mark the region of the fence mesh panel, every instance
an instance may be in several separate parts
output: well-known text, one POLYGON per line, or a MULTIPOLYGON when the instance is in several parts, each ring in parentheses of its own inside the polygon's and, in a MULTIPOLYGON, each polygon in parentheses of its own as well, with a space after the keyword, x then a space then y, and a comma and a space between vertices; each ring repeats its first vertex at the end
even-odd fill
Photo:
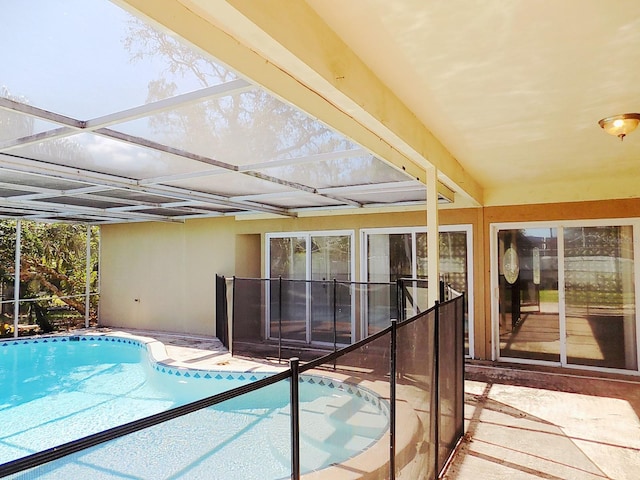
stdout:
POLYGON ((464 386, 463 315, 463 296, 454 301, 450 301, 439 306, 438 322, 439 342, 438 354, 439 383, 437 403, 439 407, 438 431, 439 433, 438 470, 442 469, 460 437, 464 432, 463 404, 464 396, 464 386))
MULTIPOLYGON (((232 327, 232 338, 235 340, 260 340, 264 339, 264 329, 262 323, 264 316, 267 284, 264 280, 258 279, 247 279, 235 278, 232 287, 233 304, 232 309, 233 320, 232 327)), ((277 284, 277 279, 273 281, 277 284)))
MULTIPOLYGON (((389 448, 388 429, 390 416, 390 358, 391 352, 389 327, 386 332, 363 345, 355 344, 346 353, 331 361, 314 366, 322 360, 303 366, 300 387, 301 404, 300 432, 302 465, 315 470, 328 466, 335 453, 350 457, 360 454, 364 451, 372 450, 367 462, 360 461, 354 468, 375 472, 383 472, 380 476, 387 477, 388 470, 389 448), (318 386, 333 390, 332 396, 319 399, 315 393, 318 386), (318 450, 323 461, 318 461, 318 450), (309 450, 305 449, 305 444, 309 445, 309 450)), ((348 470, 350 464, 348 460, 340 465, 339 471, 348 470)), ((328 471, 326 478, 332 478, 328 471)))
MULTIPOLYGON (((408 478, 421 478, 430 479, 435 478, 435 464, 436 440, 435 436, 436 402, 435 340, 435 311, 431 310, 400 324, 397 329, 397 399, 406 402, 413 410, 403 417, 400 409, 397 422, 399 431, 397 435, 403 435, 403 429, 415 430, 413 443, 415 449, 411 453, 415 455, 411 460, 408 478)), ((402 465, 408 461, 400 457, 408 452, 399 451, 396 455, 396 465, 402 465)))

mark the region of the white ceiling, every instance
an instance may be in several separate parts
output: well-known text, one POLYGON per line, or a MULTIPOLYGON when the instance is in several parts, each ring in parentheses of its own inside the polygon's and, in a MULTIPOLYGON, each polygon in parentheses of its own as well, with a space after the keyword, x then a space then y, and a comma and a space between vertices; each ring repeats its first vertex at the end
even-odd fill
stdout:
POLYGON ((640 130, 622 142, 604 133, 597 124, 599 119, 621 113, 640 112, 640 3, 636 0, 507 0, 460 0, 436 1, 414 0, 306 0, 311 7, 363 62, 405 103, 484 189, 484 204, 498 204, 582 200, 640 196, 640 130))

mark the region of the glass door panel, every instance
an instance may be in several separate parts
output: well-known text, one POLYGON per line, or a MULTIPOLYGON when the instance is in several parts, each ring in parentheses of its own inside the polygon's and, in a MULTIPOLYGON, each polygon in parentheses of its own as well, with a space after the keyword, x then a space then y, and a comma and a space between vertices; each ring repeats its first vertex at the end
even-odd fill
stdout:
POLYGON ((501 357, 519 358, 560 362, 560 319, 559 312, 557 230, 553 228, 529 228, 525 229, 503 230, 498 232, 499 290, 499 337, 501 357))
POLYGON ((564 234, 565 256, 566 346, 568 363, 610 368, 637 370, 637 360, 633 239, 633 227, 629 226, 565 227, 564 234))
MULTIPOLYGON (((467 253, 467 233, 463 231, 439 232, 440 268, 441 275, 447 287, 453 290, 449 294, 456 295, 460 292, 465 292, 465 315, 464 319, 465 339, 465 355, 469 355, 469 324, 468 305, 469 299, 467 253)), ((419 279, 421 274, 420 267, 421 263, 418 262, 419 269, 418 271, 419 279)), ((426 260, 424 269, 426 269, 426 260)))
POLYGON ((367 234, 367 280, 370 284, 367 293, 367 334, 372 334, 385 328, 389 325, 390 319, 397 317, 397 303, 395 282, 400 278, 412 278, 412 237, 411 233, 393 234, 367 234))
POLYGON ((281 334, 283 339, 306 341, 307 311, 306 253, 306 237, 270 238, 270 278, 275 279, 281 277, 282 281, 271 281, 270 296, 270 336, 276 338, 281 334))
POLYGON ((350 284, 338 282, 351 282, 351 236, 312 236, 311 241, 311 303, 311 342, 323 342, 347 344, 351 343, 352 308, 350 284), (334 339, 334 330, 336 334, 334 339))

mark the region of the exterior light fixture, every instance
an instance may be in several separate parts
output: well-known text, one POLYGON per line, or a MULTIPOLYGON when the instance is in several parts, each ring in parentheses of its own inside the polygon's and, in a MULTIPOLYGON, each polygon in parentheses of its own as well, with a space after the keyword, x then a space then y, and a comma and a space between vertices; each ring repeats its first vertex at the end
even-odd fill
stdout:
POLYGON ((623 140, 625 136, 637 128, 640 123, 640 114, 636 113, 628 113, 613 116, 601 119, 598 123, 606 132, 612 135, 617 136, 622 140, 623 140))

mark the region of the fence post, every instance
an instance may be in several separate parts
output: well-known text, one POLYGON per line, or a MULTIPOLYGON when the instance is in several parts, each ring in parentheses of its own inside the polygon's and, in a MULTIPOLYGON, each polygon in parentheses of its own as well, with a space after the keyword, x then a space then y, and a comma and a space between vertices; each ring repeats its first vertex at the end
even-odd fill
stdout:
POLYGON ((396 279, 396 308, 397 306, 396 318, 401 321, 402 320, 403 304, 404 303, 403 298, 404 291, 403 288, 403 282, 401 278, 396 279))
MULTIPOLYGON (((236 277, 234 274, 232 277, 232 286, 231 303, 232 307, 231 324, 231 330, 234 333, 235 329, 236 307, 235 301, 236 299, 236 287, 237 289, 236 281, 236 277)), ((233 334, 232 332, 232 336, 229 340, 229 350, 233 356, 233 334)), ((226 301, 226 291, 225 293, 225 303, 226 301)), ((226 286, 226 280, 225 282, 225 288, 226 286)), ((228 328, 228 322, 227 325, 228 328)))
POLYGON ((337 351, 337 299, 336 301, 337 293, 337 281, 334 277, 333 282, 333 334, 334 352, 337 351))
MULTIPOLYGON (((334 354, 337 350, 337 281, 334 277, 333 282, 333 332, 334 354)), ((334 371, 336 369, 337 359, 334 358, 333 367, 334 371)))
POLYGON ((280 365, 281 361, 282 337, 282 278, 283 277, 279 276, 279 294, 278 305, 279 313, 278 326, 279 324, 278 333, 278 362, 280 365))
POLYGON ((289 361, 291 372, 290 397, 291 427, 291 480, 300 480, 300 446, 299 437, 300 433, 299 416, 299 358, 293 356, 289 361))
POLYGON ((389 459, 389 480, 395 480, 395 472, 396 468, 395 461, 396 439, 396 386, 397 339, 397 319, 391 319, 390 374, 390 423, 389 430, 390 434, 389 459))
MULTIPOLYGON (((228 348, 231 353, 232 350, 229 337, 228 314, 226 279, 224 276, 216 274, 216 335, 223 345, 228 348)), ((233 278, 235 286, 235 275, 233 278)))
POLYGON ((438 478, 439 474, 440 432, 439 434, 440 420, 440 361, 439 357, 440 353, 440 324, 440 301, 435 301, 434 341, 434 373, 435 379, 434 383, 435 397, 435 404, 432 410, 434 412, 435 452, 435 468, 434 470, 435 474, 434 478, 438 478))

